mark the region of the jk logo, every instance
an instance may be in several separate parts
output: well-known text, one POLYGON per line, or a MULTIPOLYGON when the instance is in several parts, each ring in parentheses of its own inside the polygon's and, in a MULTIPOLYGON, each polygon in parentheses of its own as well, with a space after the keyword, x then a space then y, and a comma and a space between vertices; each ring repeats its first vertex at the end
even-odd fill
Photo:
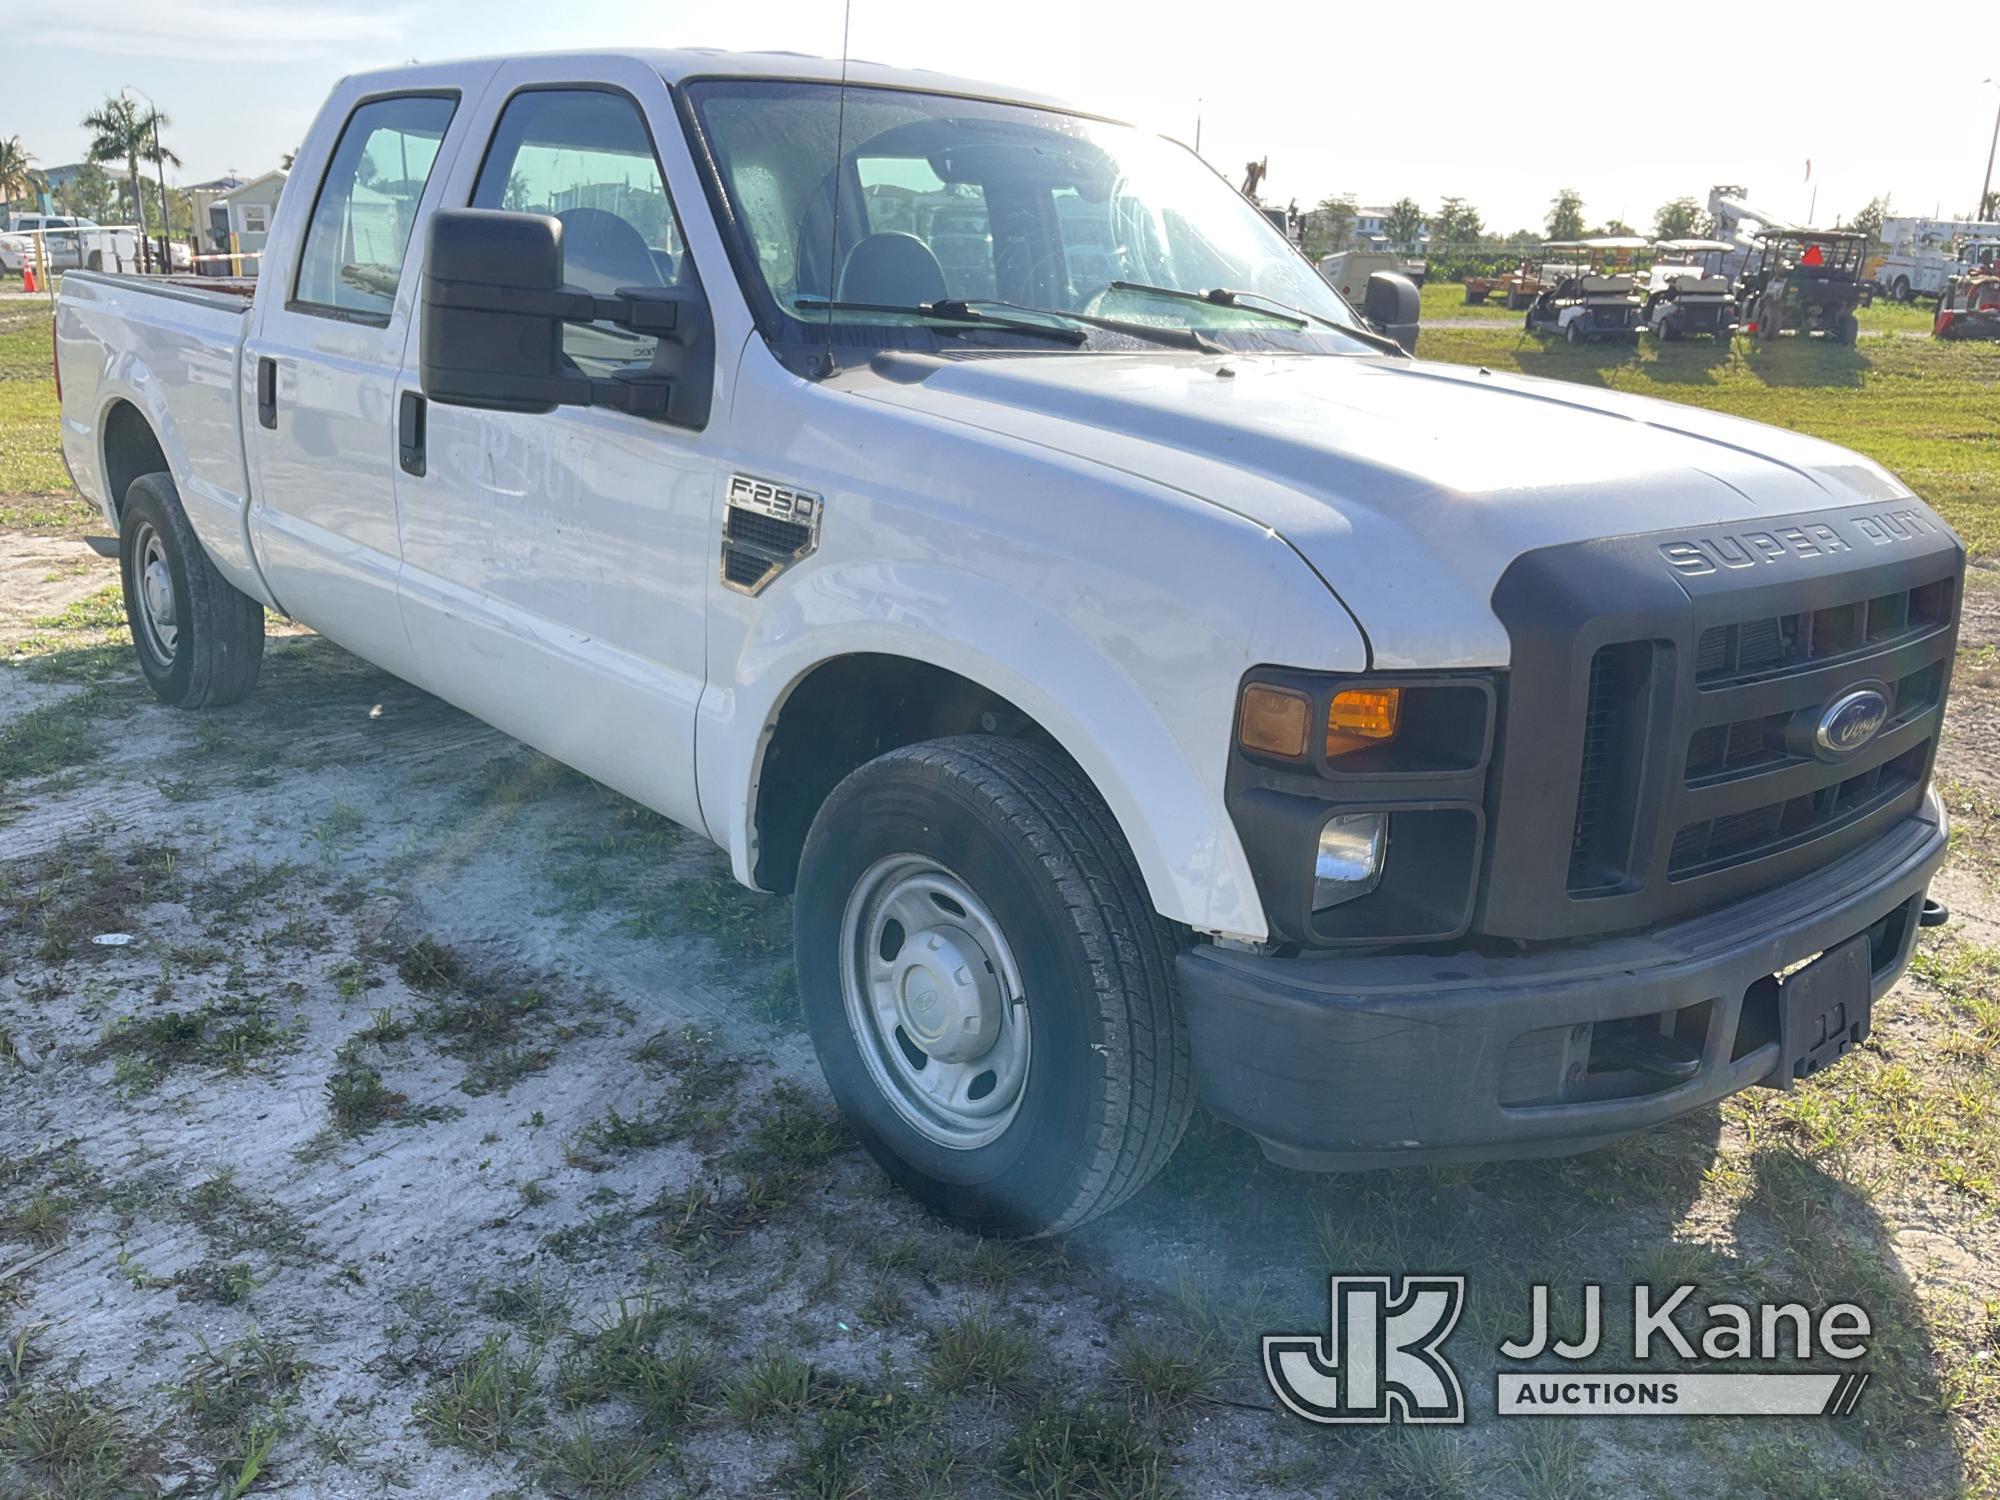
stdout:
POLYGON ((1399 1278, 1384 1276, 1337 1276, 1330 1278, 1331 1316, 1330 1337, 1267 1334, 1262 1341, 1265 1373, 1275 1395, 1293 1413, 1317 1423, 1464 1423, 1464 1398, 1456 1373, 1438 1350, 1461 1316, 1465 1291, 1465 1277, 1412 1275, 1399 1278))

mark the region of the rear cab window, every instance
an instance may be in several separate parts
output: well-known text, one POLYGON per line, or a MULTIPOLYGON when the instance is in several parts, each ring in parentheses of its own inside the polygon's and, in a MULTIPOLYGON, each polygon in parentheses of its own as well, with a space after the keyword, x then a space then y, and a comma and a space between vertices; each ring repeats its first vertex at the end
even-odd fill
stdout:
POLYGON ((310 217, 289 307, 295 311, 386 325, 393 310, 407 249, 423 194, 458 103, 456 94, 426 93, 377 98, 358 105, 345 123, 319 188, 310 217))

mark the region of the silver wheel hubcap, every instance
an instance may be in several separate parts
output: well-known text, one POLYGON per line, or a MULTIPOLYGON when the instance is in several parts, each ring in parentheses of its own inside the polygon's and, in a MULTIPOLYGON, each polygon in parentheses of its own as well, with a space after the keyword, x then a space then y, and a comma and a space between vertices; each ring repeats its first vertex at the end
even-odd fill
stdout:
POLYGON ((177 642, 176 602, 163 539, 150 524, 141 523, 134 545, 136 584, 143 643, 160 662, 171 665, 177 642))
POLYGON ((929 1139, 951 1149, 973 1150, 1000 1137, 1019 1110, 1032 1054, 1030 1018, 1017 967, 997 922, 964 882, 942 866, 922 856, 900 855, 880 861, 859 880, 845 907, 842 930, 842 984, 848 1019, 870 1076, 901 1117, 929 1139))

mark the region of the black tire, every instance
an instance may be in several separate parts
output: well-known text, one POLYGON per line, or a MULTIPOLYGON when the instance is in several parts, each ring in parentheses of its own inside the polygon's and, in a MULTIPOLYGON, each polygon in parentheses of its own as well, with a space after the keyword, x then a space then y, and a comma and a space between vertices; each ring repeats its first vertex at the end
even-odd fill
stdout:
POLYGON ((822 806, 804 847, 795 903, 796 964, 806 1020, 832 1093, 865 1147, 890 1176, 939 1216, 983 1235, 1026 1237, 1061 1233, 1118 1206, 1164 1167, 1183 1133, 1194 1102, 1189 1041, 1174 993, 1175 935, 1151 905, 1130 850, 1109 811, 1076 766, 1052 749, 991 736, 964 736, 911 746, 882 755, 846 777, 822 806), (995 1139, 963 1147, 943 1144, 911 1122, 872 1072, 848 1009, 844 982, 858 950, 847 927, 848 905, 886 863, 907 857, 929 860, 956 877, 995 919, 1019 972, 1032 1048, 1017 1104, 995 1139))
POLYGON ((1585 340, 1585 335, 1581 326, 1581 319, 1577 319, 1566 325, 1565 334, 1568 343, 1573 346, 1580 346, 1585 340))
POLYGON ((1907 277, 1898 276, 1891 287, 1891 298, 1898 303, 1909 303, 1914 301, 1913 289, 1907 277))
POLYGON ((213 707, 235 702, 251 692, 258 676, 264 647, 264 607, 229 584, 216 569, 188 523, 170 474, 159 472, 135 478, 128 488, 120 516, 121 577, 127 616, 142 674, 160 701, 184 708, 213 707), (172 641, 163 640, 146 599, 148 569, 160 565, 172 597, 166 616, 171 623, 172 641))

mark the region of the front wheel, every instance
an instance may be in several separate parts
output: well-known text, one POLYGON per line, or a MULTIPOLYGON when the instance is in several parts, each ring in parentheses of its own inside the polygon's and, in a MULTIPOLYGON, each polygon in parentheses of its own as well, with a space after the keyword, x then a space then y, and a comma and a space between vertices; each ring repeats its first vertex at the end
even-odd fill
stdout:
POLYGON ((215 568, 186 518, 170 475, 163 472, 139 476, 129 486, 120 516, 121 577, 126 613, 142 674, 155 695, 168 704, 191 709, 237 702, 253 688, 260 668, 264 642, 264 606, 230 585, 215 568))
POLYGON ((795 905, 796 962, 808 1028, 835 1099, 867 1150, 897 1181, 934 1212, 976 1232, 1012 1237, 1057 1234, 1118 1206, 1163 1167, 1183 1132, 1193 1104, 1190 1046, 1174 994, 1175 936, 1151 906, 1129 847, 1102 801, 1076 767, 1051 747, 971 735, 898 749, 862 766, 837 787, 817 816, 803 852, 795 905))
POLYGON ((1573 321, 1567 325, 1565 332, 1567 340, 1573 346, 1582 344, 1585 338, 1580 319, 1573 321))

